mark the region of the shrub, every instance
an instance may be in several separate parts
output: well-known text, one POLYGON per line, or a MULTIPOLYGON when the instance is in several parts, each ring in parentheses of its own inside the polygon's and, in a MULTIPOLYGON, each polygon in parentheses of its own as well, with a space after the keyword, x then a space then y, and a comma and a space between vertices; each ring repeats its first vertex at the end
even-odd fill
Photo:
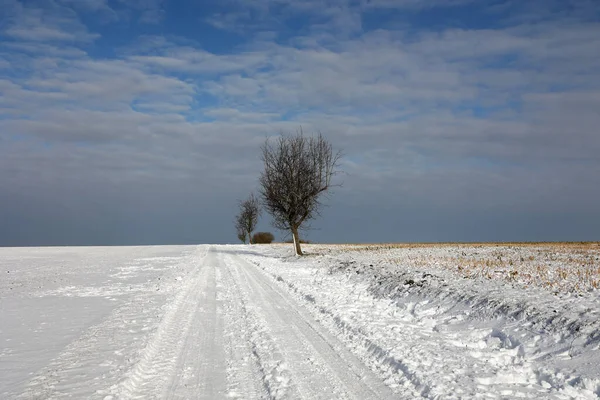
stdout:
POLYGON ((268 232, 256 232, 252 237, 252 242, 256 244, 268 244, 272 243, 274 239, 274 235, 272 233, 268 232))

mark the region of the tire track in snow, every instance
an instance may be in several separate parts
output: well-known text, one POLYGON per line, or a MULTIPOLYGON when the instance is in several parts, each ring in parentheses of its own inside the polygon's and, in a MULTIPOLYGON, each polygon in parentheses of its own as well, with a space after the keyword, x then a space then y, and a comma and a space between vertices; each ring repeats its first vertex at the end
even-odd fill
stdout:
POLYGON ((271 337, 267 334, 264 324, 257 315, 248 309, 247 299, 229 267, 225 267, 219 270, 223 277, 225 292, 225 308, 226 328, 225 332, 228 354, 228 397, 233 398, 258 399, 275 399, 284 397, 293 393, 298 397, 298 393, 288 385, 289 381, 288 377, 281 374, 281 355, 271 337))
POLYGON ((218 271, 220 267, 216 253, 212 248, 204 261, 203 273, 206 285, 202 287, 202 292, 196 307, 196 312, 182 348, 172 381, 164 397, 170 399, 211 399, 224 396, 225 391, 225 362, 226 358, 223 335, 224 325, 222 308, 222 302, 219 298, 221 286, 218 279, 218 271))
POLYGON ((232 256, 227 259, 229 267, 247 299, 249 309, 259 315, 265 325, 266 331, 281 353, 280 365, 284 372, 291 375, 290 387, 297 389, 298 395, 290 398, 323 399, 337 398, 376 399, 397 398, 390 389, 336 339, 332 336, 286 293, 271 284, 269 279, 253 265, 238 256, 232 256))
POLYGON ((142 353, 141 360, 128 372, 127 377, 112 391, 116 397, 130 399, 181 398, 193 397, 210 399, 224 396, 225 389, 225 359, 221 335, 222 326, 216 308, 215 258, 214 249, 210 248, 207 254, 191 274, 185 286, 175 298, 156 333, 142 353))

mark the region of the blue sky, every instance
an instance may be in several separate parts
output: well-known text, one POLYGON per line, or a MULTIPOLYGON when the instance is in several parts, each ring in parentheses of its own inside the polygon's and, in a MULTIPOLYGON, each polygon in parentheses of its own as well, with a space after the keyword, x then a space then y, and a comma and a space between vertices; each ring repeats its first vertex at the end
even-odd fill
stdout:
MULTIPOLYGON (((600 240, 600 133, 600 4, 593 0, 474 1, 470 0, 265 0, 185 1, 151 0, 0 0, 0 245, 87 244, 220 243, 236 241, 232 222, 238 200, 256 188, 260 165, 259 148, 266 137, 303 128, 305 132, 319 131, 344 152, 342 187, 335 190, 307 238, 325 242, 545 240, 600 240)), ((273 231, 266 216, 259 229, 273 231)))

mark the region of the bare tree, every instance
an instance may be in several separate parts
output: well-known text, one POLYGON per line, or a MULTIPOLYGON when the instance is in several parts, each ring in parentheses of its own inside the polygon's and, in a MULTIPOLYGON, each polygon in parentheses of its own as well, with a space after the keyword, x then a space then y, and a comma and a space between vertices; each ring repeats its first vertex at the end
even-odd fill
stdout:
POLYGON ((240 219, 241 214, 236 217, 235 226, 237 234, 238 239, 243 243, 245 244, 246 242, 247 233, 244 228, 242 222, 241 217, 240 219))
POLYGON ((336 171, 341 155, 339 151, 334 153, 331 145, 320 133, 316 136, 310 137, 305 137, 301 129, 296 135, 290 136, 283 135, 271 142, 268 138, 261 148, 264 165, 264 170, 260 176, 261 194, 265 208, 273 218, 273 224, 276 228, 290 231, 293 238, 296 255, 303 255, 298 231, 303 223, 317 217, 321 204, 319 200, 321 194, 329 190, 332 185, 332 177, 339 171, 336 171))
POLYGON ((239 239, 242 234, 244 237, 244 244, 246 236, 252 245, 252 233, 256 227, 260 213, 260 203, 258 198, 252 192, 249 197, 239 203, 240 208, 240 212, 236 218, 236 228, 239 239))

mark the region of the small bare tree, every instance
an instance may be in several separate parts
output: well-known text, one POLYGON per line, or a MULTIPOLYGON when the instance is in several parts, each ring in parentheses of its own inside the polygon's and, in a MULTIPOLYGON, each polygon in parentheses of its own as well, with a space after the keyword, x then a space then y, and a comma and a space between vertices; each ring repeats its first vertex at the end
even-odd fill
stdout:
POLYGON ((240 211, 236 219, 236 228, 239 239, 242 234, 244 237, 244 244, 246 236, 252 245, 252 233, 256 227, 260 213, 260 203, 257 197, 252 192, 249 197, 239 203, 240 211))
POLYGON ((331 144, 325 140, 321 134, 311 137, 305 137, 301 129, 295 136, 280 136, 272 142, 268 138, 262 148, 262 159, 264 163, 264 170, 260 176, 261 194, 265 208, 273 218, 273 224, 276 228, 290 231, 293 238, 296 255, 303 255, 298 231, 305 221, 315 218, 318 214, 320 205, 319 196, 330 189, 333 175, 337 173, 336 169, 341 156, 341 152, 334 153, 331 144))
POLYGON ((236 218, 235 225, 237 236, 240 241, 244 244, 246 243, 247 232, 245 230, 242 223, 240 216, 238 215, 236 218))

